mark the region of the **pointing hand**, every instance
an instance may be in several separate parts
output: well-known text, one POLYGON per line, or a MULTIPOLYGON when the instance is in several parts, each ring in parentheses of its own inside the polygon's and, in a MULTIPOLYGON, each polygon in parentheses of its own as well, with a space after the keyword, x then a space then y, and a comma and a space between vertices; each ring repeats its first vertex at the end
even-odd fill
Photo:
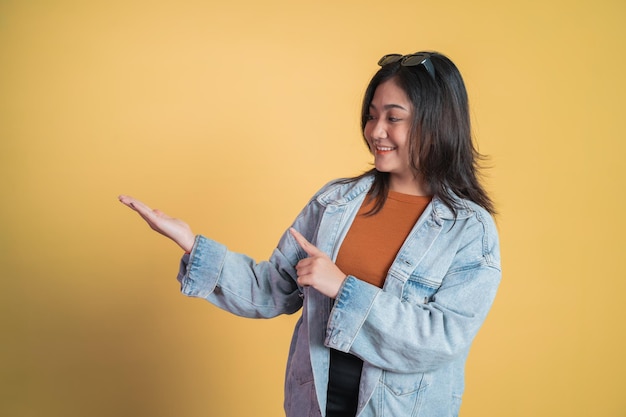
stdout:
POLYGON ((303 250, 308 254, 307 258, 300 260, 296 266, 296 270, 298 275, 298 284, 305 286, 310 286, 325 295, 331 298, 336 297, 347 275, 342 272, 328 256, 308 241, 295 229, 291 228, 290 232, 303 250))

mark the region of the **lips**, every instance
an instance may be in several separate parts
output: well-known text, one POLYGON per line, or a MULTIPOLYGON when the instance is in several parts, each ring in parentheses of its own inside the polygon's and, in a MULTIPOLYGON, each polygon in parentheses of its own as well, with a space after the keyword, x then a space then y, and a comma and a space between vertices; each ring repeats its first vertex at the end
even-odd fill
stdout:
POLYGON ((375 149, 376 154, 383 155, 391 152, 397 149, 397 147, 383 146, 376 146, 375 149))

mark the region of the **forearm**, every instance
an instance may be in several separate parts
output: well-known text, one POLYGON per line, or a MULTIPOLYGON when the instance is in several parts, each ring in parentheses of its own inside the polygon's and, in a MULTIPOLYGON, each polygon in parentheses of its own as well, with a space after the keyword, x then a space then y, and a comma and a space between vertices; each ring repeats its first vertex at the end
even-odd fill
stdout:
POLYGON ((466 277, 441 288, 431 299, 424 303, 409 302, 353 277, 349 277, 339 294, 328 325, 327 346, 352 353, 377 367, 396 372, 425 372, 435 370, 466 352, 480 327, 493 301, 501 273, 497 269, 486 268, 472 277, 466 277))
POLYGON ((275 250, 270 260, 258 263, 248 256, 229 251, 224 245, 198 235, 191 254, 183 256, 178 276, 181 286, 181 290, 185 295, 203 298, 215 305, 234 314, 246 317, 261 318, 272 317, 281 314, 289 314, 298 310, 302 302, 299 290, 294 278, 295 272, 289 262, 279 249, 275 250))

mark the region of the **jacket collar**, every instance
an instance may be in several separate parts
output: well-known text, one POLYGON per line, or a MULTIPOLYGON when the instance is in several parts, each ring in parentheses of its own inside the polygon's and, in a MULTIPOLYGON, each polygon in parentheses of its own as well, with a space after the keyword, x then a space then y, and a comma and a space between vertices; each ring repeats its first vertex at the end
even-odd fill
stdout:
MULTIPOLYGON (((333 181, 320 192, 317 197, 317 201, 324 206, 342 206, 348 204, 359 197, 363 197, 370 189, 374 179, 373 174, 357 180, 346 182, 339 180, 333 181)), ((453 211, 446 205, 438 197, 434 197, 430 205, 434 216, 444 220, 455 220, 466 218, 472 216, 475 211, 472 207, 472 203, 453 194, 453 197, 457 207, 456 217, 453 211)))

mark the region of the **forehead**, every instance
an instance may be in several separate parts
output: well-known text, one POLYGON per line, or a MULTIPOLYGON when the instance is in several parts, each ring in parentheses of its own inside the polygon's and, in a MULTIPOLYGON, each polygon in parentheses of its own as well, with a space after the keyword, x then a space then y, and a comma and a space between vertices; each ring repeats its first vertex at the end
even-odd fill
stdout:
POLYGON ((408 111, 413 107, 405 91, 396 82, 393 78, 378 85, 374 93, 370 106, 379 109, 386 108, 391 106, 396 107, 400 107, 408 111))

